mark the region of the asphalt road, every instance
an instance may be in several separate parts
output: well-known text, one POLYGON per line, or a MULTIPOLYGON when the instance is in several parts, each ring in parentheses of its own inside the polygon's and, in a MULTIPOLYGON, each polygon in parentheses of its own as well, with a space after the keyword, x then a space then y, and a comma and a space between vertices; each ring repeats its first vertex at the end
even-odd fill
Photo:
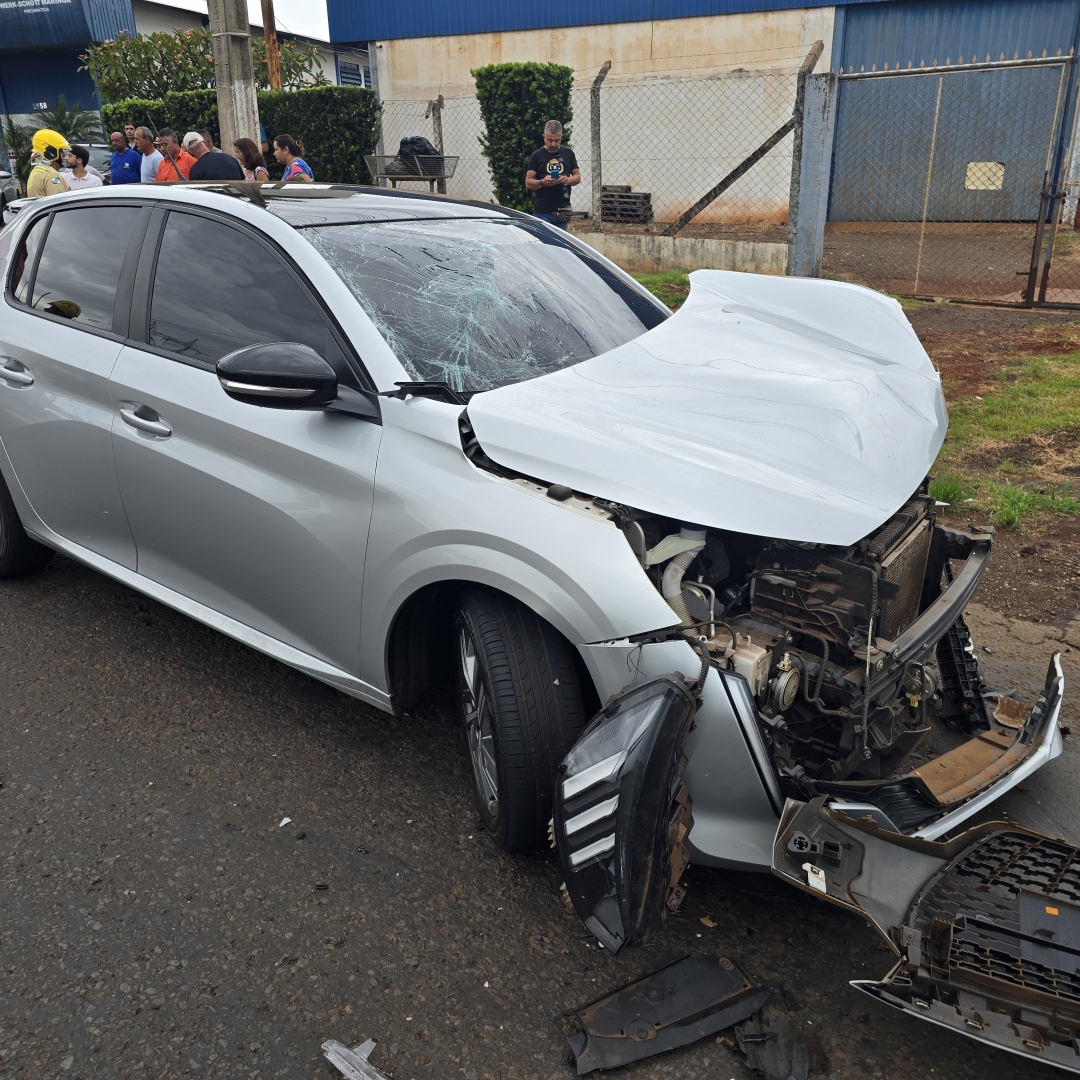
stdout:
MULTIPOLYGON (((398 721, 331 690, 63 558, 44 572, 0 587, 0 1077, 333 1077, 319 1047, 327 1036, 352 1044, 372 1035, 380 1041, 371 1062, 394 1078, 570 1078, 565 1047, 552 1015, 688 952, 709 950, 736 958, 758 979, 785 992, 794 1020, 817 1033, 836 1078, 939 1076, 955 1080, 1045 1080, 1060 1075, 892 1012, 848 988, 848 979, 883 975, 891 957, 864 922, 795 892, 772 877, 690 869, 684 914, 666 924, 651 946, 613 957, 597 949, 559 895, 560 874, 553 857, 506 857, 476 831, 463 745, 447 700, 431 702, 398 721)), ((1080 638, 1067 629, 1018 626, 977 608, 989 677, 1035 689, 1054 637, 1080 638)), ((1076 738, 1062 755, 1000 808, 1033 825, 1079 839, 1076 738)), ((732 1049, 711 1039, 614 1074, 619 1076, 745 1078, 751 1075, 732 1049)), ((1075 688, 1074 648, 1066 658, 1075 688)))

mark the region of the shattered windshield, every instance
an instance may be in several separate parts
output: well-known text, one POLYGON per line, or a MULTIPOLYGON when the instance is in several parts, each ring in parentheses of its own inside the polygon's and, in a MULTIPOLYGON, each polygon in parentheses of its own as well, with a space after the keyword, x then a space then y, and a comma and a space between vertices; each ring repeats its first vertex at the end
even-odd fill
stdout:
POLYGON ((514 219, 454 219, 333 225, 304 229, 305 235, 345 282, 410 374, 417 381, 444 382, 459 392, 481 391, 529 379, 570 366, 624 344, 664 320, 665 312, 646 294, 541 225, 514 219))

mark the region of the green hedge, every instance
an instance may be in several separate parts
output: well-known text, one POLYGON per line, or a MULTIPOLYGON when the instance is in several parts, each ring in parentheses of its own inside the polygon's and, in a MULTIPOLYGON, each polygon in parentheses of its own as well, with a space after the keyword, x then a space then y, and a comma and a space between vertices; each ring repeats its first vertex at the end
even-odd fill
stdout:
POLYGON ((563 125, 564 145, 569 145, 572 114, 570 91, 574 73, 572 68, 550 63, 525 62, 495 64, 472 70, 486 133, 480 140, 484 156, 488 158, 493 185, 499 204, 530 212, 533 206, 532 194, 523 185, 529 156, 543 144, 543 128, 548 119, 558 119, 563 125))
MULTIPOLYGON (((371 183, 363 155, 374 153, 379 134, 380 106, 374 91, 358 87, 322 85, 287 91, 260 91, 257 95, 260 116, 270 143, 277 134, 290 134, 305 146, 304 156, 318 181, 340 183, 371 183)), ((189 130, 209 129, 220 146, 216 90, 168 92, 162 100, 131 99, 102 106, 105 131, 121 130, 125 119, 152 129, 171 126, 180 138, 189 130)), ((270 156, 268 166, 271 176, 279 178, 283 169, 270 156)))

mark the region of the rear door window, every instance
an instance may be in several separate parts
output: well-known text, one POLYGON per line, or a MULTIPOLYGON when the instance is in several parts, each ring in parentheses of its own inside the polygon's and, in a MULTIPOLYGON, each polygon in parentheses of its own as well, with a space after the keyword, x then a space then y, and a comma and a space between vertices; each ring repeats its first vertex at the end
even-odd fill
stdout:
POLYGON ((33 284, 33 309, 100 330, 113 331, 113 310, 120 276, 130 239, 141 211, 136 205, 118 206, 89 206, 55 213, 40 256, 33 284))
POLYGON ((287 268, 265 246, 243 232, 224 223, 193 214, 171 212, 167 220, 156 266, 150 312, 149 345, 211 365, 235 349, 270 341, 295 341, 307 344, 337 368, 337 346, 318 308, 287 268))
POLYGON ((35 261, 43 239, 48 221, 48 214, 35 221, 21 241, 14 261, 10 282, 11 295, 21 303, 28 303, 31 280, 35 261))

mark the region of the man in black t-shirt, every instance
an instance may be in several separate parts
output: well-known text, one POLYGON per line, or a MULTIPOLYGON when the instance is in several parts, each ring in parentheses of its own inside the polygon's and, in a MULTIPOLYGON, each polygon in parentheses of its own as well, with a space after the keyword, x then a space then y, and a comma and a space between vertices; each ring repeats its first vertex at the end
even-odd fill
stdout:
POLYGON ((581 177, 576 157, 571 149, 562 146, 562 126, 559 121, 549 120, 544 127, 544 146, 530 155, 524 186, 534 194, 534 216, 564 229, 568 228, 571 195, 570 188, 580 183, 581 177))
POLYGON ((188 179, 195 181, 215 181, 244 180, 244 170, 232 155, 227 155, 222 152, 215 153, 206 144, 200 132, 188 132, 183 138, 183 148, 196 159, 195 164, 191 167, 188 179))

